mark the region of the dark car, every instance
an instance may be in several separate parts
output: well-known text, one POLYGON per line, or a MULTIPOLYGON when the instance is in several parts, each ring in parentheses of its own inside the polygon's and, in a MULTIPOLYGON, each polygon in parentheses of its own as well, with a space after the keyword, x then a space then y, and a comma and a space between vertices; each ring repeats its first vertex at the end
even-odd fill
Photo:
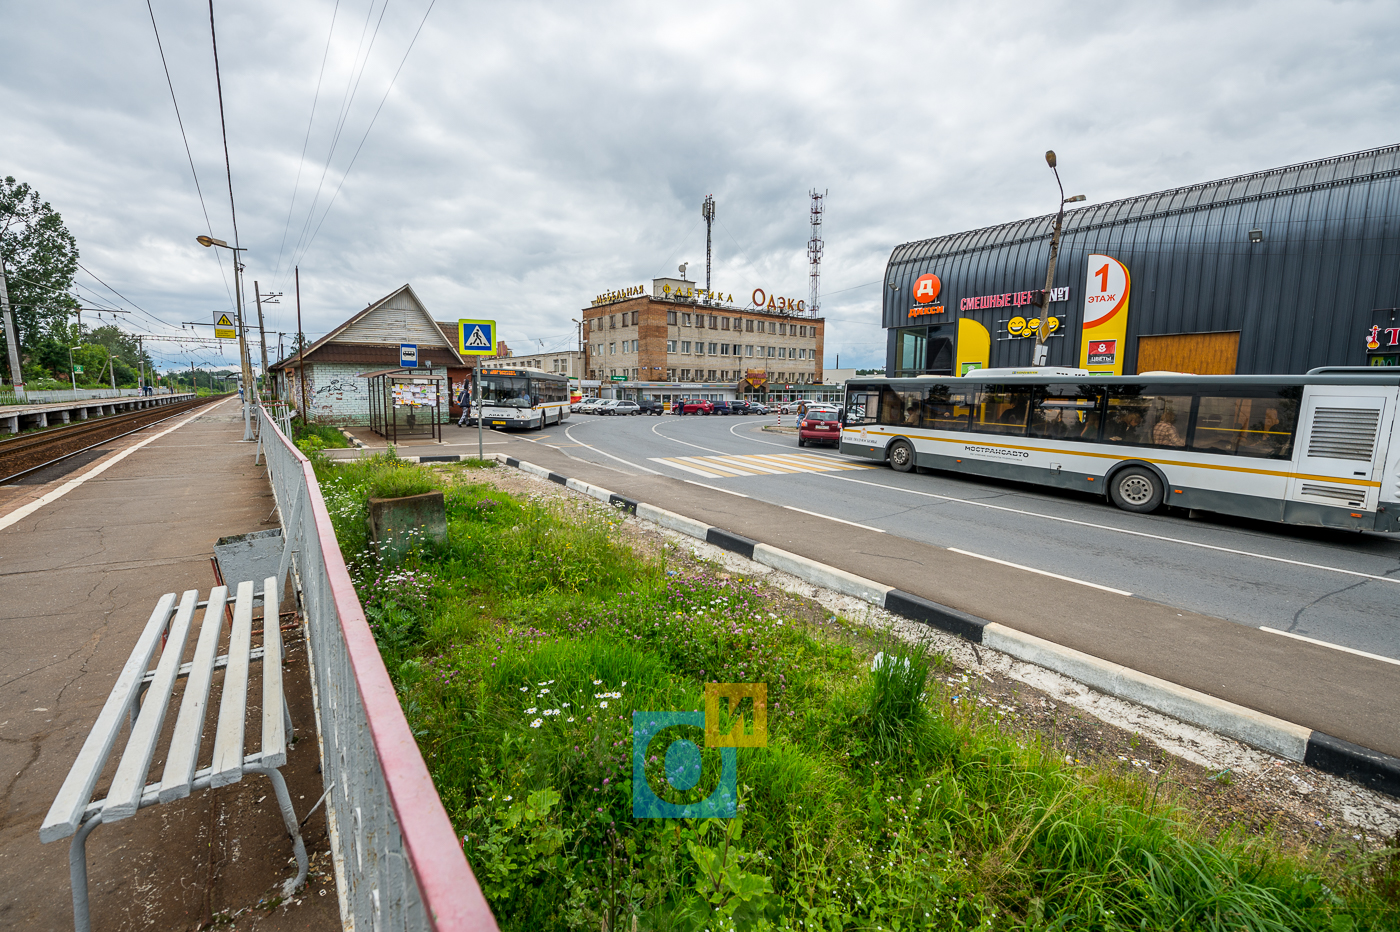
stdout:
POLYGON ((713 405, 709 400, 694 398, 677 400, 673 405, 672 411, 678 415, 695 414, 703 414, 707 415, 713 413, 713 405))
POLYGON ((743 414, 742 410, 738 409, 735 402, 723 400, 712 401, 712 413, 716 415, 720 415, 743 414))
POLYGON ((660 415, 664 413, 664 403, 658 400, 650 399, 645 399, 638 402, 641 414, 648 415, 660 415))
POLYGON ((810 442, 823 442, 839 445, 841 432, 840 417, 835 410, 817 409, 808 412, 799 423, 798 446, 805 446, 810 442))
POLYGON ((744 399, 740 399, 730 403, 733 414, 745 415, 757 413, 757 409, 754 403, 744 399))

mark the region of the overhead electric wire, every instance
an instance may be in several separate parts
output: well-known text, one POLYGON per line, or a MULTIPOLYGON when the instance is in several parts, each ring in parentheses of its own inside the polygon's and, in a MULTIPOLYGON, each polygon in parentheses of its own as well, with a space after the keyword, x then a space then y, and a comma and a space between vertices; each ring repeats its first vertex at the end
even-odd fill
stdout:
MULTIPOLYGON (((213 236, 212 226, 202 193, 183 122, 168 66, 150 0, 147 0, 148 9, 159 51, 181 134, 202 210, 206 220, 206 225, 209 235, 213 236)), ((234 299, 229 289, 228 278, 223 269, 221 255, 215 254, 231 303, 234 299)))
POLYGON ((209 0, 209 7, 212 45, 222 134, 231 210, 231 217, 235 240, 234 271, 236 277, 239 263, 236 251, 240 245, 231 175, 231 161, 229 155, 226 124, 222 93, 221 76, 217 51, 217 41, 214 18, 214 0, 209 0))
POLYGON ((334 27, 338 14, 339 0, 336 0, 320 67, 317 83, 299 162, 291 199, 279 249, 273 272, 274 281, 281 267, 281 261, 299 187, 300 176, 305 163, 306 153, 309 146, 309 139, 313 126, 330 45, 333 37, 334 27))
POLYGON ((301 251, 300 256, 305 256, 336 200, 340 191, 368 137, 416 42, 436 1, 431 0, 425 13, 406 50, 370 122, 341 178, 340 182, 312 234, 301 251))

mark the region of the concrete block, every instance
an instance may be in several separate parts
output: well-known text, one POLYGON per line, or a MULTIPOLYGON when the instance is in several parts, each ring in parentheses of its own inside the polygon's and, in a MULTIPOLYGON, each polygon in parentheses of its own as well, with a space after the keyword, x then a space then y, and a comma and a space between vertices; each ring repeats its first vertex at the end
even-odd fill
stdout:
POLYGON ((444 495, 440 490, 400 498, 370 499, 367 519, 370 536, 382 560, 396 560, 418 543, 427 540, 443 542, 447 536, 444 495))

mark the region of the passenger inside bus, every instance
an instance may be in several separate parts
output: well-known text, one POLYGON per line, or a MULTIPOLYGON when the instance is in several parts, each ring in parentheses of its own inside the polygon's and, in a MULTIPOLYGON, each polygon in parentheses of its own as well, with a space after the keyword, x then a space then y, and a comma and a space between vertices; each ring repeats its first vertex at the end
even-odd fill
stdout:
POLYGON ((1114 442, 1139 443, 1143 441, 1142 433, 1143 417, 1141 412, 1134 408, 1119 408, 1111 418, 1108 428, 1108 439, 1114 442))
POLYGON ((1158 421, 1154 426, 1152 431, 1153 443, 1158 446, 1185 447, 1185 440, 1176 427, 1176 413, 1172 408, 1168 408, 1162 412, 1158 421))

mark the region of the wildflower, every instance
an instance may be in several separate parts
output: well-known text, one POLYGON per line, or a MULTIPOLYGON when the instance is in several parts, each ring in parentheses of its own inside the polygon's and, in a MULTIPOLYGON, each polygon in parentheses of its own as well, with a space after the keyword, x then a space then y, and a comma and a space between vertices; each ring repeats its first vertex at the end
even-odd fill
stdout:
POLYGON ((539 718, 535 718, 531 723, 531 728, 539 728, 543 724, 543 720, 539 718))
POLYGON ((607 708, 609 703, 605 700, 600 703, 601 708, 607 708))
POLYGON ((504 797, 504 801, 509 802, 513 800, 513 796, 508 795, 504 797))

